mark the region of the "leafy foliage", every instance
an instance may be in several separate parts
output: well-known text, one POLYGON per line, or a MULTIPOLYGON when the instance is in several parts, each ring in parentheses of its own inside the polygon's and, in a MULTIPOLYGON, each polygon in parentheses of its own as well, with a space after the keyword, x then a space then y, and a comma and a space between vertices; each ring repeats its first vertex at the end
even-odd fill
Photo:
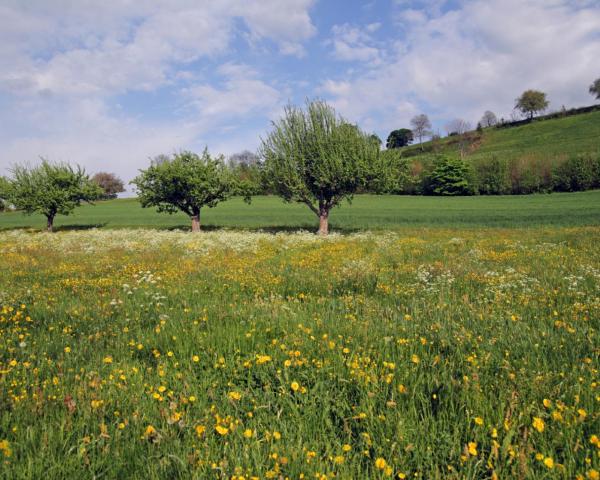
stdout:
POLYGON ((386 148, 391 149, 400 148, 409 145, 414 139, 412 130, 406 128, 403 128, 392 131, 389 135, 386 142, 386 148))
POLYGON ((526 90, 520 97, 516 99, 515 108, 530 119, 532 119, 535 113, 543 111, 548 107, 549 103, 544 92, 533 90, 526 90))
POLYGON ((102 199, 112 199, 117 198, 118 193, 124 192, 125 190, 123 181, 114 173, 102 172, 97 172, 91 179, 100 186, 104 192, 101 196, 102 199))
POLYGON ((4 211, 7 207, 9 195, 10 185, 9 181, 4 177, 0 175, 0 211, 4 211))
POLYGON ((15 166, 12 171, 11 187, 9 191, 9 201, 17 208, 23 210, 26 214, 41 213, 46 217, 48 230, 52 231, 54 218, 57 214, 68 215, 83 202, 90 202, 99 198, 102 192, 101 188, 89 178, 84 169, 79 166, 75 168, 65 163, 52 163, 43 159, 39 166, 31 168, 20 165, 15 166))
POLYGON ((381 164, 378 146, 371 140, 369 136, 337 115, 334 109, 321 100, 307 101, 305 110, 290 105, 286 107, 283 118, 273 123, 273 129, 262 142, 260 153, 264 161, 264 177, 268 185, 287 202, 295 201, 306 204, 320 219, 320 233, 326 234, 328 230, 327 222, 330 210, 344 199, 350 200, 353 194, 364 188, 380 176, 381 164))
POLYGON ((438 160, 434 169, 427 178, 427 184, 425 189, 425 193, 435 195, 453 196, 456 195, 472 195, 474 191, 472 183, 472 173, 469 165, 460 159, 442 156, 438 160))
POLYGON ((581 191, 600 187, 600 154, 597 155, 587 154, 576 155, 571 157, 557 167, 554 172, 555 189, 559 191, 581 191))
POLYGON ((477 182, 478 193, 486 195, 498 195, 510 193, 511 187, 508 175, 508 165, 506 161, 492 155, 490 158, 484 158, 474 164, 474 168, 477 182))
POLYGON ((131 183, 137 187, 139 201, 143 207, 156 207, 159 212, 173 213, 179 210, 185 213, 192 218, 192 231, 198 231, 200 227, 199 222, 200 211, 204 207, 213 207, 238 192, 238 185, 231 173, 225 166, 223 157, 212 158, 206 148, 200 156, 191 152, 185 151, 175 155, 171 158, 162 156, 158 162, 153 162, 149 168, 142 171, 131 183))

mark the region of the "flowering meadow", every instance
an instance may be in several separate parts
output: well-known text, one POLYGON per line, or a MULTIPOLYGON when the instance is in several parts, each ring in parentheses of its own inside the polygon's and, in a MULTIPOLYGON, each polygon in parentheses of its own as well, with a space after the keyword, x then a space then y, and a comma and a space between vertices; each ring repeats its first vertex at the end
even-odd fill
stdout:
POLYGON ((421 229, 318 237, 308 233, 276 234, 220 231, 198 234, 144 230, 96 230, 53 233, 0 232, 0 479, 70 478, 361 479, 365 478, 430 479, 599 479, 600 464, 599 316, 600 312, 600 227, 527 229, 421 229))

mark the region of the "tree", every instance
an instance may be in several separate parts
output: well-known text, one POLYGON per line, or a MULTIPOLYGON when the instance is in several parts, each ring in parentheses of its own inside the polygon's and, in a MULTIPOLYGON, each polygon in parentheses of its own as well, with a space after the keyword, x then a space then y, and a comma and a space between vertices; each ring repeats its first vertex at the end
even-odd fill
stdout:
POLYGON ((589 93, 595 96, 597 100, 600 100, 600 78, 598 78, 590 85, 589 89, 589 93))
POLYGON ((548 107, 549 103, 544 92, 533 90, 526 90, 515 102, 515 109, 519 110, 523 115, 528 117, 530 120, 534 118, 535 113, 544 111, 548 107))
POLYGON ((382 141, 380 137, 376 134, 374 133, 370 135, 369 134, 369 139, 376 145, 378 149, 381 147, 382 141))
POLYGON ((479 123, 484 128, 495 126, 498 122, 496 115, 493 112, 489 111, 485 111, 479 123))
POLYGON ((411 118, 412 133, 419 139, 419 143, 422 144, 423 138, 431 134, 431 130, 432 126, 426 114, 421 114, 411 118))
POLYGON ((250 167, 258 165, 260 160, 258 156, 254 153, 248 150, 243 150, 242 152, 236 153, 230 156, 227 163, 230 168, 234 168, 239 166, 246 167, 250 167))
POLYGON ((307 101, 305 110, 290 105, 285 108, 283 117, 272 124, 272 130, 262 142, 260 154, 264 161, 264 175, 271 188, 287 202, 295 201, 306 204, 319 218, 319 234, 326 235, 328 231, 328 222, 330 210, 344 199, 351 200, 354 193, 381 178, 379 147, 370 140, 369 136, 337 115, 334 109, 321 100, 307 101))
POLYGON ((465 133, 471 129, 471 125, 466 121, 462 119, 454 119, 448 123, 445 127, 446 131, 447 131, 448 135, 461 135, 465 133))
POLYGON ((409 145, 414 140, 413 133, 410 129, 405 128, 401 128, 390 132, 386 142, 386 148, 389 149, 400 148, 409 145))
POLYGON ((4 177, 0 175, 0 212, 5 210, 8 206, 8 200, 10 193, 10 184, 8 180, 4 177))
POLYGON ((445 157, 441 157, 438 162, 435 168, 428 176, 427 181, 426 192, 435 195, 453 196, 460 195, 471 195, 475 192, 471 181, 472 173, 468 165, 461 159, 445 157))
POLYGON ((75 168, 65 163, 52 163, 43 158, 41 164, 33 168, 17 165, 11 170, 12 176, 10 183, 9 200, 16 208, 24 211, 28 214, 39 213, 43 214, 47 220, 47 231, 52 232, 56 214, 68 215, 83 202, 89 203, 99 198, 102 193, 101 188, 89 178, 84 169, 79 166, 75 168))
POLYGON ((142 207, 157 207, 158 212, 174 213, 179 210, 185 213, 191 218, 192 232, 200 232, 200 212, 203 207, 213 207, 238 192, 235 180, 231 173, 225 166, 223 156, 212 158, 207 149, 200 155, 187 151, 176 154, 171 158, 161 155, 158 162, 153 161, 148 169, 140 170, 140 174, 131 183, 137 187, 138 197, 142 207))
POLYGON ((99 185, 103 192, 101 199, 107 200, 117 198, 118 193, 124 192, 125 190, 123 181, 117 176, 113 173, 103 172, 98 172, 92 177, 92 181, 99 185))

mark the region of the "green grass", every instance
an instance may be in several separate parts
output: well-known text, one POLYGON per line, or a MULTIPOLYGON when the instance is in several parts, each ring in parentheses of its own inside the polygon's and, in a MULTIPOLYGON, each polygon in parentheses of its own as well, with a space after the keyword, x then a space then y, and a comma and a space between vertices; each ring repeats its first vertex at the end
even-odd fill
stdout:
MULTIPOLYGON (((532 157, 549 159, 558 158, 580 153, 596 152, 600 151, 600 111, 567 117, 540 121, 535 121, 530 124, 512 128, 488 128, 483 130, 481 139, 468 154, 468 158, 474 161, 481 157, 487 157, 494 155, 502 159, 510 159, 520 157, 532 157)), ((458 155, 456 137, 448 137, 439 141, 439 153, 458 155)), ((407 154, 419 156, 420 152, 420 146, 414 145, 403 149, 407 154)), ((427 142, 422 145, 427 150, 431 149, 433 143, 427 142)))
MULTIPOLYGON (((436 197, 358 195, 351 205, 345 204, 333 210, 330 219, 332 230, 343 232, 363 230, 401 229, 407 227, 508 227, 597 225, 600 221, 600 191, 543 195, 517 196, 440 198, 436 197)), ((254 197, 252 205, 248 205, 238 198, 223 203, 213 209, 205 209, 202 213, 202 223, 207 228, 231 228, 279 230, 316 229, 317 220, 305 205, 297 204, 285 204, 278 197, 254 197)), ((56 217, 56 227, 66 229, 72 229, 96 227, 103 228, 189 228, 189 221, 184 214, 159 214, 153 209, 142 209, 136 199, 120 199, 112 201, 100 202, 93 206, 85 205, 77 209, 73 215, 56 217)), ((40 215, 28 216, 18 212, 0 213, 0 230, 19 228, 42 229, 45 225, 44 219, 40 215)))
POLYGON ((321 237, 311 234, 270 234, 218 231, 201 235, 155 230, 100 230, 47 233, 0 232, 0 478, 5 479, 315 479, 558 479, 593 478, 599 467, 599 338, 600 227, 546 228, 536 229, 436 229, 321 237))

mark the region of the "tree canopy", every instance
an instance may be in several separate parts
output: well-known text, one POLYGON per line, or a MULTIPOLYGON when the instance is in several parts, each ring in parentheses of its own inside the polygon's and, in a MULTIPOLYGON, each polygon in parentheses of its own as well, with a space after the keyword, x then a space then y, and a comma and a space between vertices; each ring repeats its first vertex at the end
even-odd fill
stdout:
POLYGON ((430 121, 427 115, 423 114, 419 114, 412 118, 411 121, 412 131, 415 137, 419 138, 419 143, 422 144, 423 138, 431 134, 431 130, 432 126, 430 121))
POLYGON ((409 145, 414 139, 412 130, 405 128, 400 128, 402 129, 393 130, 389 135, 386 142, 386 148, 389 149, 400 148, 409 145))
POLYGON ((0 175, 0 211, 4 211, 7 207, 10 187, 9 181, 4 177, 0 175))
POLYGON ((200 212, 203 207, 213 207, 238 192, 238 186, 233 176, 224 163, 224 157, 220 156, 213 159, 206 148, 200 156, 190 151, 184 151, 172 157, 160 156, 160 161, 152 162, 151 166, 145 170, 140 170, 140 174, 131 183, 136 186, 141 207, 156 207, 159 212, 173 213, 180 210, 191 217, 193 233, 200 231, 200 212))
POLYGON ((118 193, 124 192, 125 190, 123 181, 114 173, 103 172, 99 172, 93 175, 92 180, 102 188, 103 192, 101 196, 102 199, 112 199, 117 198, 118 193))
POLYGON ((516 99, 515 108, 530 119, 532 119, 537 112, 542 112, 548 107, 549 103, 546 97, 546 93, 535 90, 526 90, 520 97, 516 99))
POLYGON ((307 101, 304 109, 289 105, 285 108, 283 117, 272 124, 272 130, 262 142, 260 153, 264 161, 264 171, 265 179, 272 189, 286 201, 304 203, 320 218, 319 234, 327 234, 329 213, 331 209, 345 199, 350 200, 353 194, 370 184, 378 177, 381 170, 379 147, 368 135, 336 114, 334 109, 321 100, 307 101))
POLYGON ((589 93, 595 96, 597 100, 600 100, 600 78, 598 78, 590 85, 589 89, 589 93))
POLYGON ((99 198, 102 192, 99 186, 91 180, 80 165, 75 168, 65 163, 53 163, 43 158, 41 164, 32 168, 20 165, 15 166, 12 170, 8 200, 17 208, 28 214, 39 213, 43 214, 47 220, 47 230, 52 232, 54 219, 57 214, 68 215, 83 202, 91 202, 99 198))
POLYGON ((496 125, 498 122, 496 115, 493 112, 489 111, 485 111, 479 123, 483 128, 490 127, 496 125))
POLYGON ((469 180, 471 173, 469 166, 461 159, 445 157, 441 157, 428 179, 428 184, 426 187, 426 193, 437 195, 449 196, 462 195, 473 195, 473 189, 469 180))

